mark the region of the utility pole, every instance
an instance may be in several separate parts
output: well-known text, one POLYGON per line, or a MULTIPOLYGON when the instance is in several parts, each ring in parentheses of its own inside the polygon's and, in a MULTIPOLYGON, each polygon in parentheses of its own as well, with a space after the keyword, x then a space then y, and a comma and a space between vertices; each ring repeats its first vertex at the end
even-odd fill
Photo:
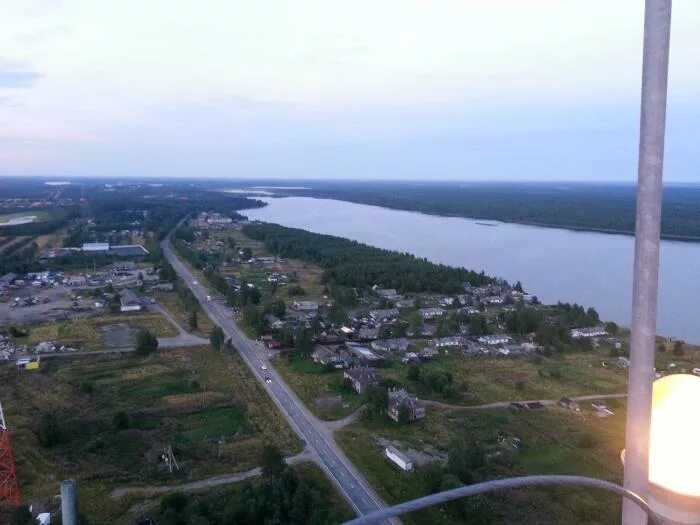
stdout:
MULTIPOLYGON (((632 318, 631 351, 628 391, 628 407, 626 429, 624 486, 646 500, 648 496, 649 443, 656 328, 662 187, 671 13, 671 0, 645 0, 645 11, 639 154, 638 171, 632 318)), ((623 503, 622 525, 639 525, 648 523, 643 510, 626 499, 623 503)))
POLYGON ((71 479, 62 481, 60 486, 61 494, 61 507, 62 521, 63 525, 78 525, 78 507, 77 484, 74 479, 71 479))

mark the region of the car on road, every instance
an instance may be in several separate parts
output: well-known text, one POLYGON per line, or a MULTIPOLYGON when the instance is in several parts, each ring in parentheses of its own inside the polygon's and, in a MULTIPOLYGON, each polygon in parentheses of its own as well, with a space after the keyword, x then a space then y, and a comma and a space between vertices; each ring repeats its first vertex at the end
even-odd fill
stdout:
POLYGON ((264 363, 261 367, 262 370, 267 370, 266 364, 265 366, 264 363))
POLYGON ((270 377, 266 377, 265 380, 265 381, 267 384, 271 384, 272 383, 272 379, 270 377))
POLYGON ((193 280, 192 283, 192 284, 196 286, 197 285, 199 284, 197 280, 193 280))

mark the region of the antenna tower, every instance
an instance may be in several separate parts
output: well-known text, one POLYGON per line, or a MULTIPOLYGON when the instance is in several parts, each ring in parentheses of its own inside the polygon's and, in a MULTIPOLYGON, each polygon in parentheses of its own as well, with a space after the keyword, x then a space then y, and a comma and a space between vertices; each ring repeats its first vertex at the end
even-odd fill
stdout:
POLYGON ((0 405, 0 500, 4 499, 14 505, 19 506, 21 502, 21 496, 12 453, 10 443, 9 432, 6 425, 1 403, 0 405))

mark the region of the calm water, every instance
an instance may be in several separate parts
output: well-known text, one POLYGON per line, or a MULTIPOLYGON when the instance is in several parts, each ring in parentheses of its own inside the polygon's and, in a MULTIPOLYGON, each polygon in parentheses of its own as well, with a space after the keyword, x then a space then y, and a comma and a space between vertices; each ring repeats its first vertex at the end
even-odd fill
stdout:
MULTIPOLYGON (((440 217, 331 200, 293 197, 287 198, 263 199, 269 204, 264 208, 245 211, 249 218, 352 239, 379 247, 411 253, 435 262, 464 267, 507 279, 511 283, 520 280, 527 291, 538 296, 542 302, 576 302, 585 306, 594 306, 603 318, 624 325, 630 325, 632 275, 634 243, 633 237, 527 226, 488 221, 498 227, 478 225, 473 219, 440 217)), ((700 244, 662 241, 658 333, 700 343, 700 276, 697 270, 700 259, 700 244)))

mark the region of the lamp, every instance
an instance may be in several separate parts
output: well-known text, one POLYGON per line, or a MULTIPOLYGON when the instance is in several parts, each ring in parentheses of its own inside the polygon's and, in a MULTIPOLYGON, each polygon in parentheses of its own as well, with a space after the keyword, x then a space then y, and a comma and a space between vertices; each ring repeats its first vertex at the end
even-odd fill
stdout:
POLYGON ((669 524, 700 524, 700 377, 686 374, 675 374, 658 379, 653 383, 652 406, 649 449, 649 480, 650 484, 649 505, 656 512, 669 524))

